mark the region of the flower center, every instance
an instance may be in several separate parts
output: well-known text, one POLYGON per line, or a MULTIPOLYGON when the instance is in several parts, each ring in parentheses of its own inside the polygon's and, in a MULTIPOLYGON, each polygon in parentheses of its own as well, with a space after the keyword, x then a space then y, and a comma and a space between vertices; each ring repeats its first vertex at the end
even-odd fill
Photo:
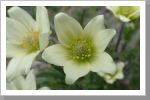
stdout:
POLYGON ((70 55, 71 58, 76 59, 81 59, 82 60, 90 57, 91 55, 91 49, 90 42, 87 42, 86 39, 82 38, 84 37, 80 37, 76 39, 73 40, 75 41, 72 41, 70 51, 72 55, 71 57, 70 55))
POLYGON ((35 31, 32 29, 31 31, 27 32, 27 35, 23 37, 23 45, 22 43, 23 47, 24 47, 33 51, 39 50, 40 49, 39 44, 39 33, 35 31))

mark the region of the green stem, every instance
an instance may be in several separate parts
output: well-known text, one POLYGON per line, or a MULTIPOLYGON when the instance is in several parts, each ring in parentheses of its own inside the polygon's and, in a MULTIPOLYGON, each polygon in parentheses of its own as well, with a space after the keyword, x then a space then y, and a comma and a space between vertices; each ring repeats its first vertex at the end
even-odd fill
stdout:
POLYGON ((119 46, 121 39, 122 35, 125 24, 124 21, 121 26, 120 33, 119 31, 119 36, 117 42, 116 49, 115 50, 118 54, 119 49, 118 51, 119 47, 119 46))
POLYGON ((84 9, 82 15, 81 19, 81 23, 80 23, 83 28, 83 26, 84 17, 86 10, 87 9, 84 9))

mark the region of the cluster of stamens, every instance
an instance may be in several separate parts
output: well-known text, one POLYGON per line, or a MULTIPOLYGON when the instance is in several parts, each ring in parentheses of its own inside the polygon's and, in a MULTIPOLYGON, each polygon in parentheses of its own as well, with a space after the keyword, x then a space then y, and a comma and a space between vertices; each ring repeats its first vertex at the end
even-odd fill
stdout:
POLYGON ((35 31, 32 29, 31 31, 27 32, 27 33, 23 38, 23 44, 22 42, 23 47, 24 47, 31 50, 39 50, 40 49, 39 46, 39 33, 35 31))
POLYGON ((128 7, 124 6, 122 7, 120 7, 118 13, 118 14, 123 15, 127 17, 134 12, 132 8, 133 7, 127 6, 128 7))
POLYGON ((87 42, 86 39, 82 38, 84 37, 80 37, 78 38, 73 40, 70 47, 71 56, 69 56, 73 59, 81 59, 82 60, 90 57, 91 55, 91 49, 90 42, 87 42))

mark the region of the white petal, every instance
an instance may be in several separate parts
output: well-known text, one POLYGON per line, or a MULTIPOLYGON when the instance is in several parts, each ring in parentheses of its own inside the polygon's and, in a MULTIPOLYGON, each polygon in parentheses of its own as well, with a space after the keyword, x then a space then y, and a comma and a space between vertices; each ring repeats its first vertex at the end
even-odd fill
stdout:
POLYGON ((106 8, 110 10, 111 12, 112 10, 112 12, 116 17, 117 15, 117 11, 119 10, 119 6, 106 6, 106 8))
POLYGON ((45 86, 43 87, 42 87, 39 89, 37 90, 50 90, 50 88, 45 86))
POLYGON ((88 73, 89 73, 91 65, 87 62, 82 63, 84 62, 80 63, 75 63, 74 61, 70 61, 67 63, 66 64, 64 67, 64 71, 66 75, 66 76, 65 80, 66 84, 72 84, 79 78, 87 74, 88 73))
POLYGON ((84 29, 85 34, 87 34, 91 37, 93 37, 96 33, 101 31, 105 29, 104 23, 104 19, 103 15, 99 15, 97 16, 90 21, 86 26, 84 29))
POLYGON ((20 66, 19 69, 18 69, 21 74, 26 75, 30 70, 32 64, 36 57, 39 53, 41 51, 36 51, 34 52, 33 52, 25 56, 21 61, 18 66, 20 66))
POLYGON ((23 76, 22 75, 18 76, 12 83, 11 81, 11 85, 12 89, 20 90, 24 90, 25 88, 25 80, 23 76))
POLYGON ((112 84, 113 84, 116 79, 109 79, 111 80, 106 80, 107 83, 112 84))
POLYGON ((99 53, 95 54, 95 59, 91 61, 90 62, 91 66, 92 64, 91 71, 96 72, 100 72, 114 74, 116 71, 116 66, 113 61, 113 60, 109 54, 105 52, 101 52, 103 53, 99 53))
POLYGON ((44 33, 50 31, 50 25, 49 18, 47 10, 44 6, 37 6, 36 18, 37 26, 38 24, 39 33, 44 33))
POLYGON ((129 22, 130 20, 130 19, 124 16, 120 15, 118 15, 119 19, 124 22, 129 22))
POLYGON ((7 41, 6 42, 6 56, 8 57, 12 57, 16 56, 16 55, 26 51, 28 50, 26 49, 20 45, 16 45, 11 43, 7 41))
POLYGON ((11 84, 7 82, 6 83, 6 90, 12 90, 11 84))
POLYGON ((118 72, 120 73, 117 73, 114 77, 117 79, 123 79, 124 77, 123 72, 118 72))
POLYGON ((49 36, 51 33, 51 31, 50 31, 46 33, 39 34, 39 39, 40 47, 40 51, 42 51, 48 46, 49 42, 49 36))
POLYGON ((36 86, 35 77, 33 72, 34 70, 33 69, 31 70, 30 71, 27 76, 25 81, 26 85, 25 83, 26 87, 26 90, 36 90, 36 86))
POLYGON ((64 66, 65 63, 69 61, 68 58, 68 52, 67 54, 68 51, 64 48, 66 47, 64 47, 60 44, 57 44, 53 45, 45 49, 42 55, 42 58, 48 62, 59 66, 64 66))
POLYGON ((19 22, 15 20, 10 18, 6 18, 6 40, 16 44, 21 44, 23 40, 23 37, 26 32, 28 32, 27 28, 19 22))
POLYGON ((64 13, 60 13, 56 15, 54 21, 56 33, 60 42, 64 45, 68 47, 69 46, 70 46, 72 39, 78 36, 82 35, 83 31, 82 27, 81 26, 76 20, 64 13))
POLYGON ((36 23, 34 19, 24 10, 18 7, 13 7, 9 9, 8 12, 9 16, 14 19, 18 21, 24 25, 25 25, 28 30, 30 30, 35 29, 33 30, 37 31, 36 28, 36 23))
POLYGON ((9 82, 13 80, 20 75, 19 70, 18 72, 19 67, 22 67, 20 66, 18 66, 21 61, 27 54, 28 53, 22 53, 20 54, 19 54, 13 57, 9 63, 7 68, 6 77, 7 81, 9 82))
POLYGON ((139 17, 140 15, 140 10, 138 10, 136 11, 130 15, 128 17, 133 19, 139 17))
POLYGON ((96 34, 95 35, 93 39, 94 41, 95 47, 97 47, 99 53, 100 52, 101 52, 105 50, 108 44, 114 36, 116 32, 114 29, 108 29, 101 31, 96 34))

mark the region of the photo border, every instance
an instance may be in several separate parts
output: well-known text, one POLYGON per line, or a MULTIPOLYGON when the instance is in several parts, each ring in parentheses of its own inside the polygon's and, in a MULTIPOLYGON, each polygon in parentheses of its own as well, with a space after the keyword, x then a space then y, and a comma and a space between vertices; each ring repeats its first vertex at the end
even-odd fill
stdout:
MULTIPOLYGON (((141 34, 140 35, 140 74, 140 90, 89 90, 91 91, 87 90, 54 90, 50 91, 44 90, 36 91, 38 90, 23 90, 18 92, 18 90, 6 90, 6 69, 5 67, 1 67, 1 94, 4 95, 43 95, 111 95, 143 95, 144 97, 145 93, 145 53, 145 1, 109 1, 109 3, 108 5, 108 1, 1 1, 1 23, 2 21, 3 25, 1 25, 1 33, 6 33, 6 6, 71 6, 86 6, 106 6, 104 5, 111 6, 127 6, 125 5, 132 6, 140 6, 140 10, 142 10, 142 12, 140 12, 140 33, 143 33, 141 34), (69 94, 68 93, 69 91, 69 94)), ((6 38, 6 34, 1 34, 1 44, 3 41, 3 45, 1 45, 1 66, 6 66, 6 38)))

